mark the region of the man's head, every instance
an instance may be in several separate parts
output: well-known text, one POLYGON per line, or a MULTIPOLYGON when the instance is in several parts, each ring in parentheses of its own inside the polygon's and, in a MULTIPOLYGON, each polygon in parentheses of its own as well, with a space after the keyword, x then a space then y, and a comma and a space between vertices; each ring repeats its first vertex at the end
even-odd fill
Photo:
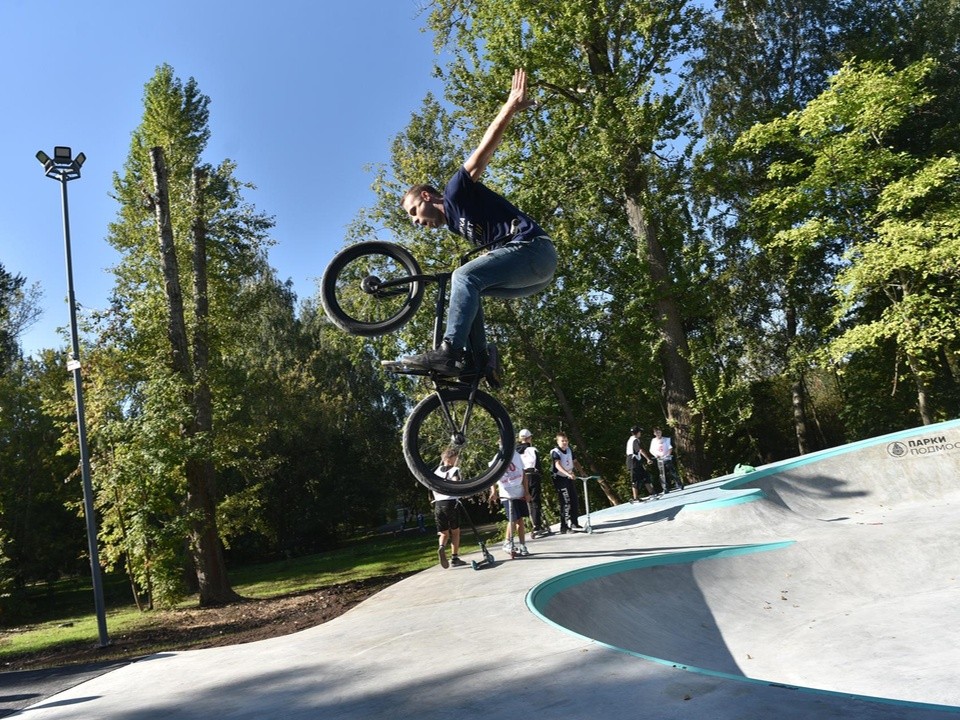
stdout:
POLYGON ((401 202, 402 207, 414 224, 432 228, 443 227, 446 223, 442 194, 431 185, 419 184, 410 188, 404 195, 401 202))
POLYGON ((522 429, 519 434, 519 438, 521 442, 529 442, 532 437, 532 432, 528 429, 522 429))
POLYGON ((636 436, 642 433, 642 428, 639 426, 634 425, 636 426, 631 427, 630 433, 635 436, 636 436))
POLYGON ((660 427, 653 427, 653 432, 656 437, 660 437, 662 435, 662 431, 660 427))
POLYGON ((562 449, 567 446, 569 441, 567 436, 564 432, 559 432, 556 436, 556 441, 558 446, 562 449))
POLYGON ((456 465, 459 458, 459 450, 451 447, 446 449, 442 452, 441 457, 443 464, 449 467, 456 465))

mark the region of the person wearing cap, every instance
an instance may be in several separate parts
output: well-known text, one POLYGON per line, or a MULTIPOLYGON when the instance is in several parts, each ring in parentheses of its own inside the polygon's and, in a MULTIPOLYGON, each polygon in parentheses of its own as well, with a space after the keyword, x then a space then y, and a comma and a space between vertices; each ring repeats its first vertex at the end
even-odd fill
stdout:
POLYGON ((541 496, 541 475, 539 454, 537 450, 532 444, 532 432, 524 427, 519 434, 519 442, 516 448, 521 457, 523 464, 523 470, 527 483, 530 499, 528 503, 532 525, 531 537, 535 538, 541 536, 550 534, 549 528, 544 524, 543 519, 541 496))
POLYGON ((647 489, 648 496, 652 496, 654 491, 661 494, 662 490, 658 477, 653 488, 650 475, 645 469, 643 461, 654 462, 639 440, 643 430, 638 426, 632 426, 626 445, 626 465, 631 478, 632 502, 640 501, 639 490, 642 485, 647 489))

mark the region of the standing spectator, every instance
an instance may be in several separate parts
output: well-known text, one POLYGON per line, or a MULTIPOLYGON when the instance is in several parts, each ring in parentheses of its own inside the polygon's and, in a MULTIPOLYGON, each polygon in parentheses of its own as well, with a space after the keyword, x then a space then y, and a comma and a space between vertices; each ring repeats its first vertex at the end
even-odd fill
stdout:
POLYGON ((502 476, 490 489, 490 504, 494 505, 499 500, 507 515, 508 521, 503 548, 504 552, 513 555, 515 551, 522 556, 528 556, 529 552, 525 544, 525 518, 529 516, 528 501, 530 497, 528 490, 521 457, 515 448, 513 459, 502 476))
MULTIPOLYGON (((459 558, 460 532, 458 502, 457 497, 432 491, 434 503, 434 512, 439 539, 438 556, 440 564, 443 568, 448 568, 450 564, 457 566, 466 565, 464 561, 459 558), (452 546, 452 558, 448 561, 446 551, 448 544, 452 546)), ((456 448, 448 448, 441 454, 441 464, 434 474, 446 480, 455 482, 461 479, 458 466, 459 452, 456 448)))
POLYGON ((532 432, 528 429, 522 429, 519 434, 519 443, 516 448, 523 461, 523 470, 530 498, 529 508, 532 525, 532 538, 550 534, 549 528, 543 523, 541 475, 539 453, 532 444, 532 432))
POLYGON ((654 435, 650 444, 650 453, 654 458, 662 460, 664 473, 664 477, 663 482, 664 486, 663 490, 664 494, 669 493, 671 484, 676 488, 674 489, 683 490, 683 485, 677 473, 672 452, 671 438, 663 436, 661 428, 655 427, 653 431, 654 435))
POLYGON ((645 487, 649 496, 653 496, 655 488, 658 494, 663 491, 658 477, 654 483, 644 466, 644 461, 653 462, 652 458, 643 447, 640 438, 642 430, 639 426, 633 426, 630 431, 630 435, 627 440, 626 447, 626 465, 631 478, 632 496, 632 501, 636 503, 639 499, 639 491, 641 486, 645 487))
POLYGON ((552 480, 558 494, 560 515, 560 534, 582 530, 578 520, 578 497, 575 483, 576 471, 585 474, 579 462, 575 460, 567 435, 560 431, 556 436, 556 447, 551 450, 551 466, 552 480))

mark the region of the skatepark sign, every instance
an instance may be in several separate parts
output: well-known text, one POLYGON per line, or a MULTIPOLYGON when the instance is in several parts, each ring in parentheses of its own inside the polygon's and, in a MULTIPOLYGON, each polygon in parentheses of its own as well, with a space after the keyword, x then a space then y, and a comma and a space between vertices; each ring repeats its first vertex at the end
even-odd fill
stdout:
POLYGON ((906 440, 888 443, 887 450, 890 455, 897 458, 924 455, 960 450, 960 442, 948 442, 946 435, 906 440))

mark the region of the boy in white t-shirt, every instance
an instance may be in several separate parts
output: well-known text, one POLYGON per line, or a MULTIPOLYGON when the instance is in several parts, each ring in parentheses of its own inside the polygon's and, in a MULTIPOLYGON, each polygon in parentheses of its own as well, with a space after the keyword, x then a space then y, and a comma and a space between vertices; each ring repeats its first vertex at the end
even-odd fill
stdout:
POLYGON ((529 516, 528 502, 530 497, 526 476, 523 471, 523 460, 515 448, 512 460, 503 475, 490 489, 490 505, 495 504, 499 500, 507 514, 508 522, 503 548, 504 552, 512 555, 516 552, 523 556, 530 555, 525 543, 525 518, 529 516), (515 540, 519 540, 519 544, 515 544, 515 540))

